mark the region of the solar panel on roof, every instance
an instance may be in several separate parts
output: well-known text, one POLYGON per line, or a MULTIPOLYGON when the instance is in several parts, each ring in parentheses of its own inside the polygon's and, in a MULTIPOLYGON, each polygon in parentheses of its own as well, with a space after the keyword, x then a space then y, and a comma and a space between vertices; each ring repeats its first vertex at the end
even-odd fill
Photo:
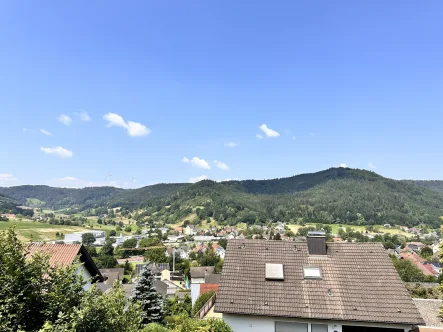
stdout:
POLYGON ((267 263, 266 264, 266 279, 269 280, 284 280, 283 264, 267 263))

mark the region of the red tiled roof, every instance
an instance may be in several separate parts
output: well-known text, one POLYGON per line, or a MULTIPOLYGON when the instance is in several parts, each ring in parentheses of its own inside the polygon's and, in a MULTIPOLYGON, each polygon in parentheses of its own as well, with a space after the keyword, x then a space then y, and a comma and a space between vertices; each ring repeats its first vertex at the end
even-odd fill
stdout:
POLYGON ((400 256, 404 259, 406 259, 410 261, 417 267, 426 275, 433 275, 436 273, 432 272, 431 273, 432 269, 428 269, 428 268, 425 264, 424 266, 425 259, 424 259, 416 254, 411 252, 402 252, 400 256))
POLYGON ((219 285, 217 284, 200 284, 200 295, 210 291, 215 291, 217 293, 219 289, 219 285))
POLYGON ((65 267, 70 265, 74 262, 80 251, 82 244, 31 244, 28 248, 29 252, 26 258, 29 258, 39 252, 46 254, 50 256, 49 262, 52 267, 57 266, 65 267))

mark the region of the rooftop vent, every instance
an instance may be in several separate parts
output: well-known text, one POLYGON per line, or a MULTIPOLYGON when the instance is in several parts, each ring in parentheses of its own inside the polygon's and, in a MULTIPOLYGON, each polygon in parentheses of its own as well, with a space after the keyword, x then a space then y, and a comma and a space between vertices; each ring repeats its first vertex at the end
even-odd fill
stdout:
POLYGON ((321 271, 319 267, 304 267, 303 269, 304 275, 304 279, 322 279, 321 271))
POLYGON ((327 255, 326 238, 325 232, 321 231, 312 231, 307 233, 307 239, 308 249, 309 255, 327 255))
POLYGON ((266 280, 284 280, 283 264, 266 263, 265 269, 266 271, 266 280))

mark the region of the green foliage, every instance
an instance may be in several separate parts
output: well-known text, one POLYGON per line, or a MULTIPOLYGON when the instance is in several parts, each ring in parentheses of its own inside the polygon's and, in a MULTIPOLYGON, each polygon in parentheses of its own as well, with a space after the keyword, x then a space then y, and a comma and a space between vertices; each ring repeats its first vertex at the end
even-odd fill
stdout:
POLYGON ((147 238, 143 238, 140 242, 140 247, 142 248, 146 248, 150 247, 159 246, 163 245, 161 240, 157 237, 149 237, 147 238))
POLYGON ((218 246, 219 244, 222 248, 226 249, 227 245, 227 239, 222 239, 218 240, 218 246))
POLYGON ((419 283, 411 285, 412 284, 406 284, 406 287, 410 293, 413 298, 435 299, 442 299, 443 296, 441 286, 429 287, 424 287, 424 285, 419 283))
POLYGON ((158 330, 161 332, 165 331, 182 332, 232 332, 232 330, 223 320, 211 318, 206 320, 197 319, 193 318, 188 318, 182 315, 175 316, 171 316, 167 318, 167 330, 158 330))
POLYGON ((79 304, 83 293, 83 282, 75 274, 76 265, 68 268, 50 268, 48 257, 40 254, 33 255, 31 259, 26 259, 27 253, 26 246, 19 241, 13 228, 0 233, 0 324, 2 331, 37 330, 42 327, 45 321, 54 321, 60 313, 68 313, 79 304))
POLYGON ((165 248, 156 248, 154 249, 149 249, 145 252, 144 257, 149 261, 152 263, 163 263, 168 261, 168 258, 166 257, 165 248))
POLYGON ((124 231, 129 233, 130 232, 132 231, 132 227, 129 225, 125 227, 124 231))
POLYGON ((192 312, 192 301, 189 295, 186 294, 183 300, 180 300, 176 295, 175 297, 166 299, 165 304, 165 315, 168 316, 175 316, 182 315, 180 316, 190 317, 192 312))
POLYGON ((80 306, 76 307, 70 314, 61 316, 57 322, 52 326, 52 331, 81 332, 106 332, 110 331, 117 332, 137 332, 141 329, 142 317, 143 313, 138 303, 128 303, 123 291, 119 285, 115 285, 110 291, 103 293, 94 286, 86 293, 81 302, 80 306))
POLYGON ((197 299, 192 309, 192 316, 195 316, 197 313, 215 293, 213 290, 209 291, 200 295, 197 299))
POLYGON ((147 325, 146 326, 143 330, 139 331, 141 332, 166 332, 170 331, 170 330, 158 323, 151 323, 147 325))
POLYGON ((95 238, 93 234, 91 233, 86 233, 82 234, 82 242, 85 246, 89 246, 93 243, 95 242, 95 238))
POLYGON ((157 292, 155 288, 154 283, 155 279, 151 269, 145 267, 141 273, 134 288, 132 297, 131 298, 132 302, 140 304, 142 311, 141 317, 142 317, 144 323, 146 324, 154 322, 161 322, 164 317, 163 303, 161 297, 157 292))
POLYGON ((425 259, 429 259, 433 256, 433 252, 432 248, 428 247, 423 247, 425 248, 422 248, 420 252, 420 256, 424 258, 425 259))
POLYGON ((407 282, 422 282, 426 280, 425 276, 422 271, 411 262, 409 260, 403 259, 398 259, 392 256, 392 260, 394 265, 402 280, 402 281, 407 282))
POLYGON ((137 244, 137 239, 133 238, 132 239, 128 239, 123 242, 122 247, 125 248, 135 248, 137 244))

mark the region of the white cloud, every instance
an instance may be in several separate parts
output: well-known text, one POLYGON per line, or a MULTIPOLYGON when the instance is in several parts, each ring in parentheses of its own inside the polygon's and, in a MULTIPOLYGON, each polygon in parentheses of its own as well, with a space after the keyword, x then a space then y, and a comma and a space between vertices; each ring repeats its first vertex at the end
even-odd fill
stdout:
POLYGON ((23 132, 27 132, 29 130, 27 128, 23 128, 22 130, 23 132))
POLYGON ((371 162, 369 162, 368 165, 370 169, 376 169, 376 165, 371 162))
POLYGON ((7 174, 0 174, 0 181, 15 181, 18 179, 11 174, 5 173, 7 174))
POLYGON ((296 136, 292 136, 292 140, 296 140, 296 136))
POLYGON ((60 178, 59 180, 62 181, 73 181, 77 182, 80 181, 80 180, 74 177, 67 176, 67 177, 60 178))
POLYGON ((191 160, 186 157, 185 156, 182 160, 182 162, 187 163, 191 163, 193 166, 198 167, 204 169, 209 169, 211 168, 208 162, 203 159, 201 159, 197 157, 193 157, 191 160))
POLYGON ((224 146, 226 147, 233 148, 239 145, 237 144, 239 143, 231 142, 227 142, 229 143, 225 143, 224 146))
POLYGON ((52 136, 52 133, 44 129, 40 129, 40 132, 48 136, 52 136))
POLYGON ((79 117, 81 121, 86 122, 90 121, 91 119, 89 115, 86 111, 82 111, 78 112, 74 112, 75 115, 79 117))
POLYGON ((264 132, 266 136, 271 138, 274 137, 278 137, 281 135, 278 132, 269 128, 268 128, 266 124, 262 124, 259 128, 264 132))
POLYGON ((113 113, 108 113, 103 116, 104 120, 108 121, 107 127, 110 127, 115 126, 125 128, 130 136, 134 137, 141 136, 145 136, 149 134, 151 132, 149 128, 148 128, 144 125, 143 124, 131 121, 126 122, 120 115, 113 113))
POLYGON ((72 118, 66 115, 62 114, 58 117, 57 116, 58 121, 68 126, 71 125, 72 121, 72 118))
POLYGON ((233 179, 229 178, 227 179, 219 180, 215 181, 220 183, 221 182, 233 181, 237 181, 240 179, 236 178, 231 178, 233 179))
POLYGON ((195 183, 203 180, 207 180, 209 178, 205 175, 201 175, 201 176, 194 177, 189 179, 190 184, 191 183, 195 183))
POLYGON ((217 160, 214 160, 214 164, 219 168, 225 171, 228 171, 229 170, 229 166, 227 164, 217 160))
POLYGON ((49 148, 41 147, 40 150, 44 152, 46 154, 53 154, 61 158, 72 157, 73 153, 73 152, 64 148, 60 146, 57 146, 59 147, 49 148))
POLYGON ((348 166, 346 165, 348 164, 342 163, 338 166, 341 168, 347 168, 348 166))
POLYGON ((261 139, 263 139, 263 136, 260 134, 256 134, 256 138, 261 139))

